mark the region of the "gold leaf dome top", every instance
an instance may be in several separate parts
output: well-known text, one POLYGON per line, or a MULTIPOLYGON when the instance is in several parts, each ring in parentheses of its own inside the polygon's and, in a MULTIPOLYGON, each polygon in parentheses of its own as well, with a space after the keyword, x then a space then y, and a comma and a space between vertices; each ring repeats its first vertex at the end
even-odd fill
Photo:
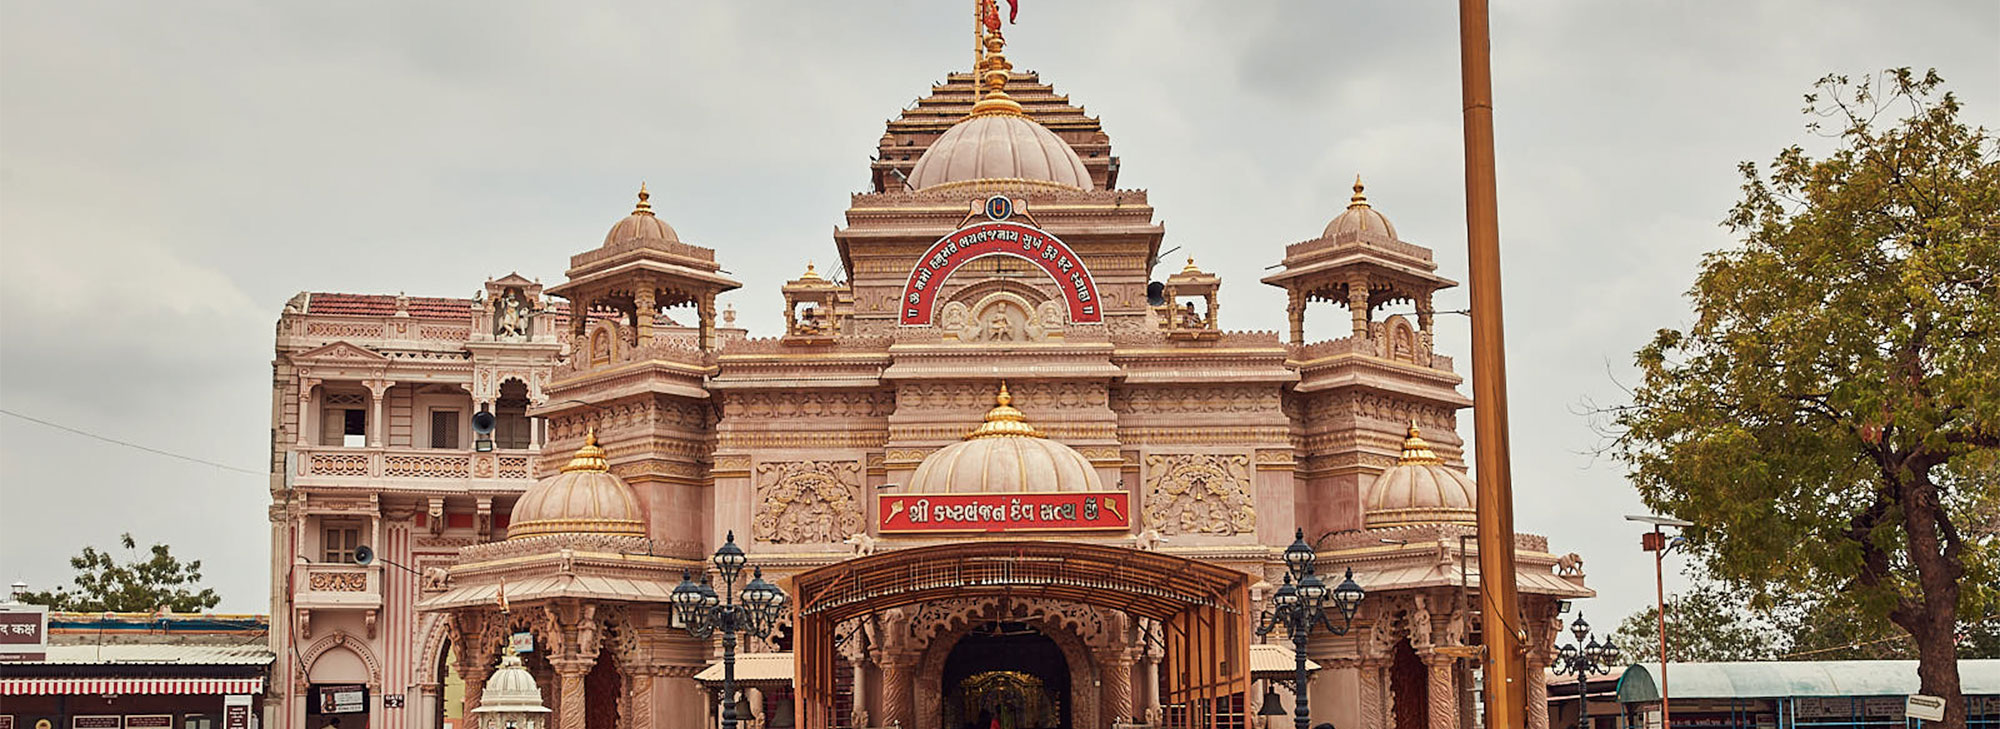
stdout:
POLYGON ((1422 437, 1419 428, 1413 423, 1408 427, 1398 464, 1380 474, 1370 488, 1364 504, 1364 521, 1369 528, 1426 523, 1476 523, 1476 484, 1463 472, 1444 464, 1422 437))
POLYGON ((1091 190, 1094 184, 1086 167, 1073 148, 1047 128, 1027 116, 1022 106, 1004 90, 1013 66, 1005 59, 1003 38, 996 32, 985 36, 986 51, 982 65, 975 73, 975 88, 983 81, 986 90, 974 105, 971 113, 946 131, 924 151, 909 174, 908 183, 914 189, 922 190, 949 184, 994 181, 1080 190, 1091 190))
POLYGON ((512 509, 508 529, 508 539, 547 534, 601 534, 646 536, 644 518, 635 493, 621 478, 609 472, 606 451, 597 445, 594 430, 587 434, 585 443, 559 473, 539 482, 524 492, 512 509))
POLYGON ((1055 491, 1103 491, 1102 481, 1093 464, 1071 447, 1050 439, 1026 421, 1026 417, 1012 405, 1012 397, 1003 382, 994 407, 989 410, 982 423, 960 441, 932 453, 920 463, 906 487, 909 493, 949 493, 1055 491))

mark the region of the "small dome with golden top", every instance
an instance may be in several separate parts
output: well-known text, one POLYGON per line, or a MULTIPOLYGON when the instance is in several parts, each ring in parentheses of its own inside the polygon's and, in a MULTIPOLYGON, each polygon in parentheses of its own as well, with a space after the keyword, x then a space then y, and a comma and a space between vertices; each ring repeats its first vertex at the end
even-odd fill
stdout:
POLYGON ((1476 484, 1465 473, 1445 465, 1422 438, 1418 428, 1413 422, 1409 427, 1397 465, 1381 473, 1370 488, 1364 504, 1365 524, 1370 528, 1408 525, 1422 523, 1476 523, 1476 484))
POLYGON ((978 181, 1002 181, 1055 186, 1086 191, 1094 186, 1088 170, 1074 149, 1048 129, 1027 116, 1022 106, 1004 91, 1012 66, 1004 56, 1004 41, 997 32, 986 37, 986 55, 974 86, 983 81, 986 91, 974 105, 970 115, 956 123, 926 149, 912 169, 908 181, 911 188, 921 190, 947 184, 978 181))
POLYGON ((515 504, 511 513, 508 532, 509 539, 546 534, 601 534, 645 536, 646 531, 636 495, 622 479, 609 472, 605 451, 599 447, 593 430, 587 434, 585 443, 557 475, 544 479, 528 489, 515 504))
POLYGON ((628 216, 618 222, 607 234, 604 241, 606 247, 639 243, 650 241, 679 242, 677 231, 655 215, 649 202, 650 194, 642 181, 635 208, 628 216))
POLYGON ((552 711, 543 704, 543 698, 534 678, 525 668, 522 660, 511 645, 506 647, 500 663, 487 680, 480 695, 478 707, 472 713, 481 714, 514 713, 546 714, 552 711))
POLYGON ((1101 478, 1088 460, 1072 448, 1052 440, 1028 423, 1024 415, 1012 405, 1012 397, 1002 382, 994 407, 987 412, 982 424, 965 436, 964 440, 934 452, 920 463, 907 486, 909 493, 958 493, 1048 491, 1094 491, 1103 489, 1101 478))
POLYGON ((1361 177, 1357 174, 1349 207, 1326 226, 1322 238, 1358 237, 1365 234, 1396 239, 1396 229, 1386 216, 1373 208, 1366 198, 1361 177))

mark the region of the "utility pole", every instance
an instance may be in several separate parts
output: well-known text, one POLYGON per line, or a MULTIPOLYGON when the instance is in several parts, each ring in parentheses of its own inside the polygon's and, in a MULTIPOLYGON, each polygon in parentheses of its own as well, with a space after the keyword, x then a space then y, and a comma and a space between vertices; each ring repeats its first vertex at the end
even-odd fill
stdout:
POLYGON ((1472 331, 1474 408, 1481 609, 1489 729, 1527 729, 1527 673, 1524 648, 1526 637, 1518 602, 1512 506, 1499 249, 1488 13, 1487 0, 1460 0, 1460 13, 1467 214, 1472 331))

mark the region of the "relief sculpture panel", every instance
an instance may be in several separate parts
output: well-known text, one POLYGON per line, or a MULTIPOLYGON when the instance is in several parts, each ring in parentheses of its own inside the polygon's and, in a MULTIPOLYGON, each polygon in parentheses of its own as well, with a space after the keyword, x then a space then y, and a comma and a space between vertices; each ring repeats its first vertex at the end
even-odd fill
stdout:
POLYGON ((856 461, 795 461, 762 463, 757 466, 756 512, 752 519, 753 535, 759 541, 790 544, 813 543, 839 543, 850 535, 866 531, 860 501, 860 463, 856 461))
POLYGON ((1164 534, 1211 534, 1227 536, 1255 531, 1256 519, 1252 498, 1249 456, 1242 454, 1156 454, 1145 457, 1147 473, 1144 512, 1147 526, 1164 534))

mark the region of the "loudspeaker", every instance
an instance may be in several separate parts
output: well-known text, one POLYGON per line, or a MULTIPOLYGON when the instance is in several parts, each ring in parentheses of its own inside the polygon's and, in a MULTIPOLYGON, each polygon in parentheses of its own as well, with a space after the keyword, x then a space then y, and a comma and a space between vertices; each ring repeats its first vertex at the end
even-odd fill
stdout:
POLYGON ((472 417, 472 425, 474 433, 480 435, 487 435, 494 432, 496 424, 496 416, 482 409, 472 417))
POLYGON ((354 562, 358 565, 365 566, 370 564, 374 561, 375 555, 371 547, 364 545, 356 546, 353 556, 354 562))
POLYGON ((1147 294, 1147 299, 1150 306, 1155 307, 1163 306, 1167 303, 1164 296, 1164 286, 1161 282, 1155 281, 1149 283, 1146 290, 1147 294))

